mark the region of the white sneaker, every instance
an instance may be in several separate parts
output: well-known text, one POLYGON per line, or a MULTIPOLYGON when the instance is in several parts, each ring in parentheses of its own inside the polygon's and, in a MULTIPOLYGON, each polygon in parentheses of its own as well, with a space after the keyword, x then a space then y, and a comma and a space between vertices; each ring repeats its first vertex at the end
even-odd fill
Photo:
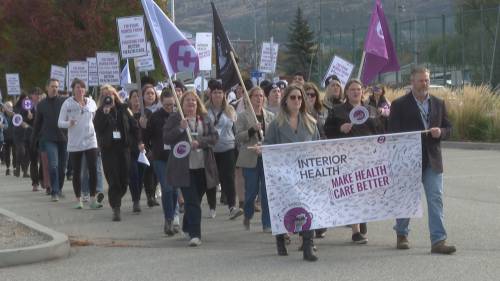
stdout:
POLYGON ((234 207, 233 206, 230 210, 229 216, 231 220, 232 220, 239 216, 243 214, 243 210, 240 208, 234 207))
POLYGON ((159 199, 160 198, 162 197, 162 194, 160 186, 157 186, 156 190, 155 191, 155 198, 159 199))
POLYGON ((201 245, 202 243, 200 239, 196 237, 195 237, 190 240, 188 245, 191 247, 196 247, 201 245))
POLYGON ((173 225, 175 226, 179 226, 180 224, 179 216, 176 214, 175 216, 174 214, 173 225))
POLYGON ((83 195, 82 196, 82 200, 80 201, 85 202, 89 202, 90 200, 90 196, 87 194, 83 195))
POLYGON ((214 209, 210 209, 209 213, 209 217, 213 219, 214 218, 216 217, 216 210, 214 209))

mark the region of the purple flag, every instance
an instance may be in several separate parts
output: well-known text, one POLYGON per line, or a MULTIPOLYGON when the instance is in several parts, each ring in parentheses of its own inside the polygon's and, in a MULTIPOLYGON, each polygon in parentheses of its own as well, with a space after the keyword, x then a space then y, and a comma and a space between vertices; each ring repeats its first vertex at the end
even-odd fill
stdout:
POLYGON ((372 12, 370 24, 365 40, 365 44, 364 48, 365 54, 365 60, 363 66, 361 78, 362 81, 365 85, 370 83, 378 74, 393 71, 398 71, 400 68, 395 49, 390 34, 384 12, 382 7, 381 0, 376 0, 375 6, 372 12))

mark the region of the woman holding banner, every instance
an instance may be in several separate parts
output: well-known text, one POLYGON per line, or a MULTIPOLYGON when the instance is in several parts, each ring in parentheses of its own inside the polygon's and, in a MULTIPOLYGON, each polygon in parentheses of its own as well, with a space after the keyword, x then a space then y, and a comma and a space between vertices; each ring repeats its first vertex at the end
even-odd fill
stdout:
POLYGON ((264 138, 266 129, 274 118, 274 114, 264 109, 264 95, 263 90, 259 87, 254 87, 249 92, 249 97, 253 110, 247 109, 238 115, 236 124, 237 140, 240 145, 240 148, 236 166, 243 168, 243 175, 245 183, 245 191, 244 218, 243 222, 245 229, 249 230, 250 226, 250 221, 255 213, 255 200, 258 194, 260 194, 262 223, 264 232, 271 232, 271 228, 263 168, 262 157, 256 150, 247 148, 262 142, 264 138))
POLYGON ((133 139, 138 139, 138 125, 131 112, 121 100, 115 88, 110 85, 103 85, 100 90, 101 94, 97 111, 94 120, 94 125, 102 155, 102 161, 104 173, 109 186, 108 195, 108 199, 113 212, 113 221, 121 221, 120 211, 122 198, 126 192, 129 181, 130 157, 130 151, 133 144, 133 139))
POLYGON ((196 93, 192 91, 188 91, 182 97, 180 103, 181 109, 184 115, 184 120, 181 116, 181 112, 175 112, 170 114, 163 128, 163 139, 165 144, 170 145, 172 149, 167 163, 166 174, 168 183, 175 187, 180 187, 185 201, 185 213, 183 219, 182 229, 189 237, 189 246, 194 247, 201 245, 201 199, 208 189, 214 189, 218 183, 218 179, 217 168, 212 148, 217 142, 218 138, 218 134, 207 115, 207 111, 196 93))
MULTIPOLYGON (((304 90, 296 85, 291 85, 286 88, 280 107, 280 110, 275 120, 270 123, 264 143, 265 145, 286 143, 299 142, 303 142, 319 140, 320 136, 316 120, 308 113, 306 108, 304 90)), ((311 261, 318 260, 313 251, 313 230, 306 230, 301 232, 303 243, 302 247, 304 260, 311 261)), ((276 240, 278 255, 283 256, 288 255, 285 245, 285 234, 278 234, 276 240)))
MULTIPOLYGON (((377 109, 369 105, 363 105, 362 101, 363 95, 363 85, 361 81, 356 79, 352 79, 345 85, 346 97, 346 103, 335 106, 333 112, 330 113, 325 123, 325 131, 326 135, 329 139, 336 138, 341 138, 365 136, 382 133, 382 122, 377 109)), ((351 226, 352 230, 352 241, 357 244, 366 244, 368 240, 365 236, 367 232, 366 222, 361 224, 356 224, 351 226)))

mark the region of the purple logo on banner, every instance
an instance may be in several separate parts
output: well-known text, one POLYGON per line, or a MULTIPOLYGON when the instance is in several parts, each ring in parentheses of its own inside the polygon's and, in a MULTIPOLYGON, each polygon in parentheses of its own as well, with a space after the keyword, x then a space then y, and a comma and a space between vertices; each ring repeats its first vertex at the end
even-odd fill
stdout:
POLYGON ((288 232, 294 232, 294 233, 311 229, 312 219, 312 214, 308 212, 308 211, 301 207, 297 207, 291 209, 287 211, 284 217, 284 225, 288 232))
POLYGON ((181 40, 177 41, 171 45, 168 51, 169 60, 175 73, 180 72, 187 70, 191 71, 193 69, 192 64, 194 64, 194 71, 196 74, 199 70, 199 61, 197 53, 192 53, 191 50, 192 50, 191 45, 187 40, 181 40))
POLYGON ((32 106, 32 101, 29 99, 24 99, 22 103, 22 106, 24 110, 28 111, 32 109, 33 105, 32 106))

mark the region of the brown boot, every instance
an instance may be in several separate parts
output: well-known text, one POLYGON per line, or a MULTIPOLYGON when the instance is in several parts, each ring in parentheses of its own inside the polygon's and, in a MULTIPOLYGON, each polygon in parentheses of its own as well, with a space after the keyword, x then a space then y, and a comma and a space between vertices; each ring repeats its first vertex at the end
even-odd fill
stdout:
POLYGON ((446 241, 444 240, 442 240, 432 245, 431 249, 431 253, 441 254, 445 254, 450 255, 448 254, 452 254, 457 251, 456 250, 455 246, 452 246, 446 245, 446 241))
POLYGON ((409 242, 406 236, 401 235, 397 235, 397 249, 409 249, 409 242))

